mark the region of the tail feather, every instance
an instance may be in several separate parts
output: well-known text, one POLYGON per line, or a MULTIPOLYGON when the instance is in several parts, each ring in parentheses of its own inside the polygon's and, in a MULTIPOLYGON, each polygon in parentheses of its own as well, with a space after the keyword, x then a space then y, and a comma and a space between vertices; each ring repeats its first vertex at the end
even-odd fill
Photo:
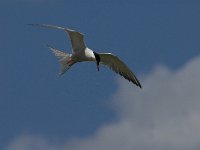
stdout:
POLYGON ((50 46, 48 46, 50 49, 59 60, 59 62, 61 66, 59 75, 63 75, 73 64, 68 64, 68 63, 71 59, 71 54, 66 53, 56 49, 50 46))

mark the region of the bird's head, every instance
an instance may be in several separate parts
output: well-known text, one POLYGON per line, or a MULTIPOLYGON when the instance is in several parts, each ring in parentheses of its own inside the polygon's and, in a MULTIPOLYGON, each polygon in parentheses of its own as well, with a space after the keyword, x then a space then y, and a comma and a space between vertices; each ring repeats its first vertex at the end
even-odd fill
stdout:
POLYGON ((99 64, 101 60, 101 59, 98 53, 94 52, 93 51, 96 61, 97 70, 99 71, 99 64))

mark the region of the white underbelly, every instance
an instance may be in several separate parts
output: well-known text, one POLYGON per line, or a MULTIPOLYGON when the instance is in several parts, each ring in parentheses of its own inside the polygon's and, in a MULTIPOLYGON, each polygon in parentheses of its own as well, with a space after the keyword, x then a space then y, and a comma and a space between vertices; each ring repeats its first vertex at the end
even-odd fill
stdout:
POLYGON ((78 62, 89 61, 95 61, 96 60, 94 55, 93 51, 87 48, 85 50, 79 51, 78 52, 73 54, 72 57, 72 59, 78 62))

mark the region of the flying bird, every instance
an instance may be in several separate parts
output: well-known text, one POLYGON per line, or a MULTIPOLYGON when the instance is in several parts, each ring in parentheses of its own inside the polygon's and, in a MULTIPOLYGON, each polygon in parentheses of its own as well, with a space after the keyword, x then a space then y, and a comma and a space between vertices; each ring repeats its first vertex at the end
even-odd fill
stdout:
POLYGON ((126 79, 131 82, 137 86, 142 87, 139 81, 134 74, 123 61, 122 61, 116 56, 111 53, 98 53, 92 50, 87 47, 84 41, 84 35, 81 33, 77 31, 70 29, 58 26, 53 25, 41 24, 30 24, 28 25, 43 27, 49 28, 62 30, 66 32, 68 34, 71 41, 72 49, 72 54, 68 54, 50 46, 48 46, 50 49, 55 55, 58 58, 61 65, 60 75, 64 74, 70 67, 76 63, 81 62, 87 61, 96 63, 97 69, 99 72, 99 65, 102 64, 107 66, 114 71, 122 76, 126 79))

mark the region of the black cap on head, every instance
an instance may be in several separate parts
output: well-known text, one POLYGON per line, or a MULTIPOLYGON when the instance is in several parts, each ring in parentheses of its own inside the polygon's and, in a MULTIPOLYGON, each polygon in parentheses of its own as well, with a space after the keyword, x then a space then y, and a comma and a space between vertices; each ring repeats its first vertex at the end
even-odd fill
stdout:
POLYGON ((95 52, 93 52, 95 56, 96 61, 99 63, 101 60, 99 54, 95 52))
POLYGON ((99 64, 101 60, 101 59, 98 53, 94 52, 93 52, 95 56, 97 68, 98 72, 99 70, 99 64))

